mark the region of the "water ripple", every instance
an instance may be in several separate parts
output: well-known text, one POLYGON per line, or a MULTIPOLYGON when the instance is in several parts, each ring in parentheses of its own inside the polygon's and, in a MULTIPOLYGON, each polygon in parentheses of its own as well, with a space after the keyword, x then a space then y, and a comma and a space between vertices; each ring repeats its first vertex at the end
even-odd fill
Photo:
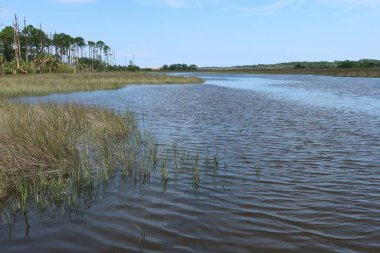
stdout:
POLYGON ((204 74, 210 84, 182 86, 136 86, 114 91, 104 91, 58 95, 28 100, 32 102, 50 101, 59 102, 71 101, 108 107, 121 111, 128 109, 135 111, 142 127, 151 131, 163 142, 175 140, 189 149, 209 147, 211 152, 217 152, 223 163, 218 171, 218 178, 206 172, 204 182, 198 190, 187 187, 192 176, 183 176, 170 181, 166 193, 157 185, 143 187, 111 188, 109 195, 96 201, 90 209, 85 210, 82 217, 70 218, 64 221, 30 218, 30 238, 25 238, 25 227, 22 222, 11 231, 2 227, 0 252, 77 252, 132 252, 142 250, 147 252, 380 252, 380 115, 380 80, 305 76, 274 76, 220 75, 204 74), (146 236, 144 244, 139 246, 139 233, 134 224, 144 229, 146 236))

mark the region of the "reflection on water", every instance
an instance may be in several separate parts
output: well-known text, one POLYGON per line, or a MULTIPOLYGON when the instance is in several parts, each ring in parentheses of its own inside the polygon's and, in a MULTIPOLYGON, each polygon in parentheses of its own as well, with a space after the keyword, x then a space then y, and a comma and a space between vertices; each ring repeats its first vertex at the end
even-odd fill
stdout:
MULTIPOLYGON (((103 106, 122 111, 128 109, 135 111, 142 127, 152 132, 165 144, 174 141, 200 154, 218 154, 220 165, 213 177, 213 170, 202 163, 202 169, 208 176, 201 177, 201 185, 196 189, 191 186, 194 179, 194 172, 183 175, 172 175, 164 192, 161 182, 146 184, 111 184, 106 196, 94 200, 91 206, 80 214, 59 219, 29 216, 26 224, 24 215, 19 215, 12 227, 1 224, 0 252, 120 252, 139 251, 140 247, 145 252, 266 252, 270 251, 355 252, 378 252, 380 248, 380 129, 380 80, 305 76, 261 76, 201 74, 208 82, 204 85, 172 86, 134 86, 115 91, 100 91, 28 99, 32 102, 50 101, 63 102, 69 101, 103 106), (139 245, 140 232, 135 225, 139 226, 146 234, 143 245, 139 245)), ((175 163, 167 166, 175 169, 175 163)))
POLYGON ((278 99, 286 99, 313 106, 319 106, 339 109, 352 110, 358 112, 364 112, 370 114, 380 115, 380 95, 378 92, 379 81, 377 79, 361 78, 363 79, 347 78, 321 77, 310 76, 312 77, 303 76, 295 78, 294 76, 288 76, 274 77, 269 78, 266 76, 252 77, 252 75, 240 75, 225 80, 221 79, 216 82, 211 79, 207 83, 230 88, 252 90, 269 94, 278 99), (362 92, 363 88, 367 93, 362 92), (373 90, 369 89, 376 88, 373 90))

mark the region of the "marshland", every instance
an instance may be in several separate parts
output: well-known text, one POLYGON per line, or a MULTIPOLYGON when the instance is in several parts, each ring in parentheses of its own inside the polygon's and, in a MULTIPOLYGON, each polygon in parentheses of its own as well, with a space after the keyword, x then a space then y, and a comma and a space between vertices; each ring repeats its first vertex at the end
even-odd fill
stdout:
POLYGON ((9 75, 1 77, 0 92, 0 113, 1 117, 0 132, 0 149, 2 156, 0 160, 0 197, 3 203, 11 201, 12 210, 22 209, 26 211, 30 196, 34 198, 39 204, 54 200, 60 201, 74 198, 69 188, 78 187, 87 189, 86 185, 93 186, 95 180, 109 170, 107 162, 123 155, 123 148, 115 149, 116 142, 127 142, 133 132, 138 131, 132 114, 124 113, 120 115, 113 111, 95 107, 87 107, 79 104, 51 105, 29 105, 16 103, 8 99, 25 96, 40 96, 55 93, 68 93, 78 91, 105 90, 121 88, 128 84, 159 84, 202 83, 201 78, 181 77, 142 73, 110 72, 112 73, 83 73, 75 74, 71 73, 53 74, 9 75), (89 162, 95 163, 95 157, 102 169, 97 168, 94 175, 94 168, 90 168, 89 162))
POLYGON ((191 73, 176 74, 205 79, 205 84, 171 85, 131 85, 118 89, 18 98, 10 103, 18 103, 18 114, 25 113, 24 120, 13 120, 2 127, 10 138, 24 140, 20 143, 8 142, 8 160, 23 154, 18 166, 34 170, 32 181, 20 181, 20 177, 11 177, 13 183, 7 196, 13 196, 13 201, 7 200, 3 214, 2 249, 7 250, 16 247, 21 251, 30 245, 24 241, 33 242, 38 251, 77 249, 115 251, 162 251, 177 252, 176 245, 188 245, 195 237, 198 243, 184 251, 215 249, 221 252, 250 252, 253 242, 256 248, 264 250, 297 249, 333 249, 340 252, 352 248, 370 252, 376 250, 378 195, 378 151, 380 114, 379 79, 306 76, 191 73), (40 165, 39 173, 25 149, 32 150, 46 158, 40 165), (64 156, 71 153, 70 164, 64 156), (41 133, 32 138, 31 132, 41 133), (35 121, 44 114, 44 120, 35 121), (57 171, 49 166, 63 168, 57 171), (47 144, 52 153, 46 152, 47 144), (48 116, 59 114, 63 117, 48 116), (217 242, 223 237, 224 243, 217 242), (53 137, 57 133, 67 133, 53 137))
POLYGON ((0 252, 100 252, 379 252, 380 246, 380 144, 380 69, 377 26, 380 20, 379 7, 374 1, 243 1, 237 0, 215 1, 101 1, 64 0, 34 1, 3 0, 0 9, 0 252))
POLYGON ((123 87, 128 84, 187 84, 202 83, 201 79, 194 77, 179 77, 146 73, 140 72, 135 73, 133 72, 103 72, 101 73, 81 73, 75 74, 71 73, 53 74, 49 74, 13 75, 6 75, 1 77, 0 92, 0 98, 27 96, 34 96, 47 95, 53 93, 65 93, 79 91, 87 91, 100 90, 115 89, 123 87))

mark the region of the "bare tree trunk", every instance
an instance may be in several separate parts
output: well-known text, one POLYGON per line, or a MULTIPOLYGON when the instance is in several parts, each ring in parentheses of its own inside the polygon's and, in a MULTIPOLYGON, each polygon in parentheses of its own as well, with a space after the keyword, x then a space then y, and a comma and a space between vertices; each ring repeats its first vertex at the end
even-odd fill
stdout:
POLYGON ((50 49, 51 45, 52 37, 50 33, 49 36, 49 41, 48 46, 47 50, 48 49, 47 53, 49 54, 47 55, 50 55, 50 51, 51 47, 50 49))
POLYGON ((25 59, 28 64, 29 58, 28 60, 29 56, 29 51, 28 38, 27 27, 26 23, 26 19, 24 16, 24 23, 25 39, 25 59))
POLYGON ((60 56, 61 60, 60 58, 61 62, 62 64, 64 62, 63 55, 63 51, 64 49, 63 44, 61 44, 60 53, 61 58, 60 56))
POLYGON ((42 32, 42 26, 40 23, 40 29, 41 33, 39 34, 41 34, 40 39, 40 53, 43 54, 44 52, 44 40, 42 32))
POLYGON ((17 69, 20 69, 20 63, 21 53, 20 49, 19 32, 19 24, 18 20, 17 15, 15 15, 14 26, 14 37, 15 51, 15 55, 16 65, 17 69))
POLYGON ((68 64, 71 65, 71 44, 69 44, 68 51, 68 64))
POLYGON ((92 72, 94 69, 94 63, 95 49, 96 48, 92 47, 93 52, 92 53, 91 68, 92 72))

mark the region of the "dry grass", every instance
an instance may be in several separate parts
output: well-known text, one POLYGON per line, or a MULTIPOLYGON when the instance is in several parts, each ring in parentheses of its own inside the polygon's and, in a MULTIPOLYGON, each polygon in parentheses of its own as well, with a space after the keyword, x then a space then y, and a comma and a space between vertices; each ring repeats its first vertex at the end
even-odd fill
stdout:
POLYGON ((45 95, 55 93, 63 93, 79 91, 87 91, 98 90, 115 89, 120 88, 128 84, 191 84, 202 83, 202 80, 198 78, 188 77, 182 77, 170 76, 139 72, 135 73, 123 72, 110 72, 108 73, 90 73, 68 74, 41 74, 19 75, 10 75, 0 76, 0 98, 9 97, 30 96, 45 95))
POLYGON ((0 103, 0 196, 16 190, 18 184, 39 178, 47 179, 66 178, 84 172, 88 173, 86 166, 88 159, 87 155, 89 150, 108 150, 111 143, 127 139, 136 125, 129 115, 120 116, 109 110, 75 105, 43 105, 33 106, 10 103, 0 103))

